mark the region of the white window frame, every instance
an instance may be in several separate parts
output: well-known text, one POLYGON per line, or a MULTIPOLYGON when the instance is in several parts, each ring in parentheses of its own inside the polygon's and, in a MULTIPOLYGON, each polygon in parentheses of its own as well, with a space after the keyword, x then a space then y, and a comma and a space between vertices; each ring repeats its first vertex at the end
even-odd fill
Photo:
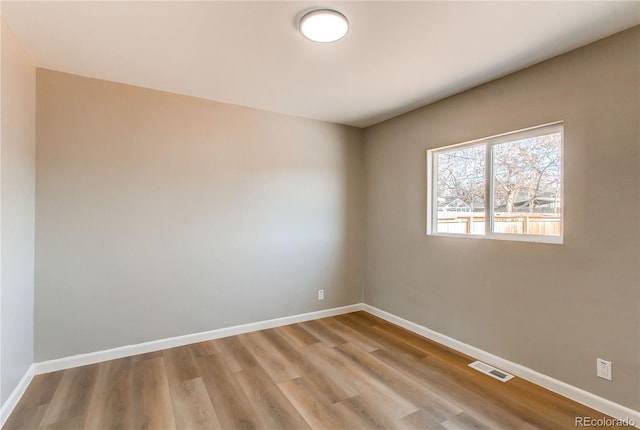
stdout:
POLYGON ((564 203, 565 199, 564 190, 564 121, 536 126, 453 145, 426 150, 427 172, 427 235, 435 236, 471 238, 561 244, 563 243, 564 223, 564 203), (541 235, 502 233, 492 231, 494 215, 494 206, 493 149, 495 145, 536 136, 560 132, 561 136, 561 148, 560 186, 561 192, 560 235, 541 235), (435 213, 438 207, 437 198, 437 154, 443 152, 448 152, 449 150, 482 145, 486 146, 485 176, 486 180, 485 201, 485 235, 437 232, 437 217, 435 213))

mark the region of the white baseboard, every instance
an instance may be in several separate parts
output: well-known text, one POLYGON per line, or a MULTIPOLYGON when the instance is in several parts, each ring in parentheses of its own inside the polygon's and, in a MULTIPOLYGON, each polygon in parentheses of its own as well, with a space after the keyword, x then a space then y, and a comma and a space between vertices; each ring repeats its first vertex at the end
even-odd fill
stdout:
POLYGON ((636 426, 640 429, 640 412, 621 405, 528 368, 452 338, 372 306, 364 304, 362 310, 439 343, 515 375, 521 378, 615 418, 622 420, 634 421, 636 426))
POLYGON ((351 305, 306 313, 246 324, 197 333, 185 335, 105 350, 82 354, 46 361, 34 363, 35 374, 41 374, 126 357, 185 345, 255 331, 327 317, 363 310, 363 303, 351 305))
POLYGON ((20 380, 15 388, 0 409, 0 428, 2 428, 17 404, 24 394, 27 388, 35 375, 34 366, 33 364, 29 366, 26 372, 20 380))

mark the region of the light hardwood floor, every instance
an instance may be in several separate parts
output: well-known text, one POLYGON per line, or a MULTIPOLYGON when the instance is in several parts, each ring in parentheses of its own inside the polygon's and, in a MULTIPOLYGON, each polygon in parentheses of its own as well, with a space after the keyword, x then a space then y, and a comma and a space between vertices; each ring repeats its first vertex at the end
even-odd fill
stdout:
POLYGON ((363 312, 349 314, 225 338, 36 376, 3 429, 237 429, 440 429, 573 429, 576 416, 605 417, 600 413, 518 378, 503 383, 467 367, 473 359, 363 312))

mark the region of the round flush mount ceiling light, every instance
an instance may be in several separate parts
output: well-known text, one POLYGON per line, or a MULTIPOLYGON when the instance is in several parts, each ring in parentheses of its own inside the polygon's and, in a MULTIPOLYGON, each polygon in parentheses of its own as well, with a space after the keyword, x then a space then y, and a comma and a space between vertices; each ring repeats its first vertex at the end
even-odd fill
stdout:
POLYGON ((349 27, 346 17, 341 13, 331 9, 318 9, 307 13, 300 19, 299 27, 302 34, 307 38, 316 42, 333 42, 342 38, 347 34, 349 27))

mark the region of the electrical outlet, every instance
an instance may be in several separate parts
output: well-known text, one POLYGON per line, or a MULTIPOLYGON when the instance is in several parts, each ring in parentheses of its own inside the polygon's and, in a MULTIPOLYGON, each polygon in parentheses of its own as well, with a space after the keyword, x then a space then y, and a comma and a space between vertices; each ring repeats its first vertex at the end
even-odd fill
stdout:
POLYGON ((610 381, 612 380, 612 363, 609 361, 604 360, 599 358, 597 358, 597 376, 610 381))
POLYGON ((325 290, 322 289, 318 290, 318 300, 324 300, 324 291, 325 290))

